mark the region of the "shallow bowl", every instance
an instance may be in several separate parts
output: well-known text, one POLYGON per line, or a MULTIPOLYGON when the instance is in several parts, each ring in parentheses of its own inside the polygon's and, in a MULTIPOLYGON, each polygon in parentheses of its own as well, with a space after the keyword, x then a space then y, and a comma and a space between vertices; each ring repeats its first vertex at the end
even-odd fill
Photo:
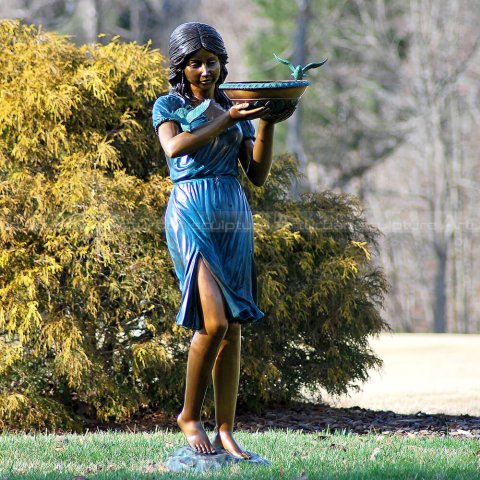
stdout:
POLYGON ((220 85, 220 88, 235 104, 248 102, 250 104, 249 109, 265 106, 269 109, 267 114, 261 117, 268 121, 277 122, 284 120, 293 114, 300 98, 309 84, 309 81, 298 80, 296 81, 274 81, 252 82, 231 82, 220 85))

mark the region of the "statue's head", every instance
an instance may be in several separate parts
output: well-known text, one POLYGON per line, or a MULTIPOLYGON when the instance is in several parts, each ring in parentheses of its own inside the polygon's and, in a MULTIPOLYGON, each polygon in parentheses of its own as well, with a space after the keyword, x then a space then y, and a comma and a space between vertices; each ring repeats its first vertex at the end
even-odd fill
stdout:
POLYGON ((226 68, 228 57, 222 37, 214 28, 209 25, 197 22, 189 22, 180 25, 172 32, 169 45, 170 69, 168 80, 172 86, 172 90, 176 91, 189 99, 190 94, 189 87, 184 77, 183 71, 190 57, 202 48, 216 55, 220 62, 220 75, 215 87, 215 97, 219 96, 223 104, 225 99, 223 93, 218 91, 218 85, 224 82, 228 72, 226 68))

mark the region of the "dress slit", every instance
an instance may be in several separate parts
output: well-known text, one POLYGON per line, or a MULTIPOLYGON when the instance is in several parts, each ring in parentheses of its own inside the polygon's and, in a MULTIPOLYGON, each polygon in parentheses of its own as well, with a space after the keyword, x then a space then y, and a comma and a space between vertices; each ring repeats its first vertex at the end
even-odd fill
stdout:
POLYGON ((225 295, 225 288, 222 283, 201 251, 197 250, 190 261, 194 263, 191 267, 191 274, 187 273, 185 280, 186 283, 183 290, 184 294, 182 300, 180 309, 177 320, 182 321, 177 323, 187 328, 196 330, 200 330, 204 328, 204 322, 198 284, 199 264, 201 259, 205 266, 210 273, 216 284, 221 294, 223 307, 226 319, 230 321, 232 317, 231 309, 225 295))

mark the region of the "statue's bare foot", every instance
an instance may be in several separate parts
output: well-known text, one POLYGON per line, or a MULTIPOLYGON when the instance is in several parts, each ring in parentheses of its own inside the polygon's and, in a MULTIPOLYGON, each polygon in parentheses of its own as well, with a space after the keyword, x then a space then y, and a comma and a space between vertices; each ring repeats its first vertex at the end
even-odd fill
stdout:
POLYGON ((200 421, 192 420, 184 420, 182 417, 182 413, 180 413, 177 418, 177 422, 182 431, 183 432, 188 443, 192 449, 199 453, 210 454, 215 454, 216 452, 209 439, 200 421))
POLYGON ((217 449, 223 449, 225 450, 235 457, 245 459, 247 460, 253 457, 246 451, 241 448, 236 441, 233 436, 232 431, 220 431, 216 430, 216 433, 213 442, 213 446, 217 449))

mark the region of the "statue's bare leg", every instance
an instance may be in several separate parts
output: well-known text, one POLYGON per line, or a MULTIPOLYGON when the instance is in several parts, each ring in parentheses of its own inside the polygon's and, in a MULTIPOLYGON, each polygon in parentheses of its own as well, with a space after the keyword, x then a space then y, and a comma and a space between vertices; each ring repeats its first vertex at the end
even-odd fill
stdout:
POLYGON ((198 267, 198 287, 205 328, 196 332, 192 340, 188 357, 184 406, 177 419, 178 424, 184 434, 189 445, 198 452, 205 453, 216 453, 203 427, 201 420, 201 411, 206 391, 208 386, 219 347, 228 329, 228 322, 225 311, 222 295, 218 285, 202 259, 200 259, 198 267))
POLYGON ((237 323, 230 323, 224 338, 221 343, 212 373, 215 399, 216 432, 213 444, 216 448, 223 448, 229 452, 234 456, 247 459, 252 457, 239 446, 233 436, 233 429, 237 399, 240 371, 241 335, 241 326, 237 323))

